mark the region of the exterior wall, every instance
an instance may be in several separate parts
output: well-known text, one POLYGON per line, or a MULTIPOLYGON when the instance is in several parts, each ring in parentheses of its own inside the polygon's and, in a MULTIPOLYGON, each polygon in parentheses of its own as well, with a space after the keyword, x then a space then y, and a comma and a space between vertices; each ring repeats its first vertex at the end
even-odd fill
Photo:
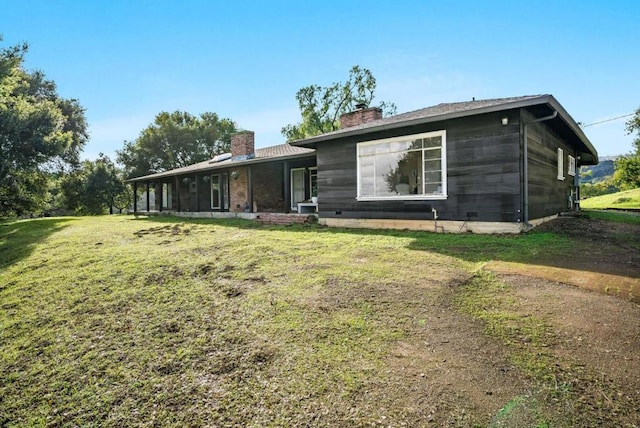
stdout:
POLYGON ((285 201, 284 178, 284 162, 270 163, 259 164, 252 166, 253 201, 258 212, 277 212, 284 213, 289 211, 285 201))
POLYGON ((319 218, 371 218, 433 220, 432 208, 436 209, 440 220, 497 222, 521 222, 520 173, 520 135, 519 110, 505 112, 492 113, 388 131, 383 131, 358 137, 318 143, 317 148, 319 208, 319 218), (447 176, 448 196, 446 200, 421 200, 357 201, 357 159, 356 144, 360 142, 446 129, 447 159, 447 176), (500 122, 506 115, 509 119, 509 124, 505 126, 500 122))
POLYGON ((246 204, 250 204, 248 177, 248 168, 245 166, 241 167, 233 168, 229 174, 229 194, 230 199, 229 210, 233 212, 243 212, 246 204), (234 177, 237 172, 236 179, 234 177))
MULTIPOLYGON (((574 185, 574 176, 567 175, 568 155, 577 157, 575 150, 568 144, 549 126, 549 122, 539 122, 527 125, 528 143, 528 157, 529 219, 535 219, 542 218, 570 210, 569 203, 569 198, 574 185), (565 180, 558 180, 557 153, 558 148, 563 149, 565 180)), ((523 109, 522 113, 524 121, 529 122, 536 118, 523 109)))

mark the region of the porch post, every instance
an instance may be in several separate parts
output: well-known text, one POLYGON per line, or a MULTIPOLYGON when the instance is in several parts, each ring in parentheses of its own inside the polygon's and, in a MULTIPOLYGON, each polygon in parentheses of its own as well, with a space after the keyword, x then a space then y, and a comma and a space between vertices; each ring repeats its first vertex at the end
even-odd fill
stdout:
POLYGON ((200 208, 199 189, 199 176, 196 172, 195 177, 195 187, 196 207, 196 212, 200 212, 200 208))
POLYGON ((284 190, 285 212, 289 213, 291 209, 291 205, 290 182, 289 161, 284 161, 283 165, 284 183, 284 190))
POLYGON ((163 208, 163 183, 160 183, 159 202, 159 208, 158 206, 159 212, 162 212, 163 208))
POLYGON ((177 176, 175 177, 176 195, 176 199, 177 197, 176 204, 176 208, 179 213, 181 211, 180 204, 180 194, 179 177, 177 176))
POLYGON ((137 214, 137 182, 134 182, 133 185, 133 207, 134 215, 137 214))
POLYGON ((253 212, 253 195, 252 174, 252 170, 251 165, 247 165, 247 177, 248 175, 247 182, 247 191, 249 207, 249 212, 253 212))
POLYGON ((150 211, 150 197, 149 193, 150 187, 149 182, 146 182, 146 197, 147 209, 147 213, 151 212, 150 211))

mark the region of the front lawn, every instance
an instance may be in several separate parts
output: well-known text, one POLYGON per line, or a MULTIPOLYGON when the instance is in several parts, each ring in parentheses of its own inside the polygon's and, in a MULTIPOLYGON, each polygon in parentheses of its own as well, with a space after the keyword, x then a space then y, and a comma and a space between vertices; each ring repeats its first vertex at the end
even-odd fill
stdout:
MULTIPOLYGON (((328 229, 317 226, 268 227, 245 221, 108 216, 100 217, 41 219, 0 223, 0 426, 347 426, 404 425, 486 426, 499 411, 525 390, 545 388, 555 369, 529 370, 549 356, 539 357, 541 346, 548 346, 536 338, 535 346, 511 349, 500 333, 494 341, 492 332, 515 328, 520 318, 492 319, 491 331, 483 331, 484 316, 470 305, 483 299, 482 283, 493 284, 496 278, 476 272, 488 260, 518 261, 557 258, 576 248, 576 241, 546 230, 522 236, 438 235, 427 233, 328 229)), ((575 421, 576 415, 558 413, 551 398, 538 404, 528 420, 541 424, 547 421, 575 421)), ((524 328, 533 325, 537 336, 548 334, 545 320, 523 317, 524 328)), ((506 294, 500 310, 509 311, 508 288, 499 288, 506 294)), ((496 287, 486 288, 494 300, 496 287)), ((568 394, 562 400, 578 399, 568 394)))

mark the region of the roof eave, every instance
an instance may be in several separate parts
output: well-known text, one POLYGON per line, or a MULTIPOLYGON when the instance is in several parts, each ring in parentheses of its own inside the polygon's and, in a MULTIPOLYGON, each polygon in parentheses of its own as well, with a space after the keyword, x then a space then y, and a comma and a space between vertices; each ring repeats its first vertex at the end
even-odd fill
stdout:
POLYGON ((398 122, 387 123, 383 123, 362 128, 357 128, 337 133, 323 134, 302 140, 298 140, 290 143, 291 145, 303 147, 311 147, 315 148, 317 143, 336 139, 361 135, 376 132, 389 130, 460 118, 481 114, 490 113, 514 109, 531 107, 537 105, 547 104, 552 108, 558 111, 560 116, 565 124, 570 128, 589 152, 595 165, 598 163, 598 157, 595 149, 578 124, 568 113, 553 96, 548 94, 536 97, 484 107, 477 108, 407 120, 398 122))
POLYGON ((221 164, 210 164, 200 169, 188 170, 186 171, 179 169, 156 173, 144 176, 129 179, 125 182, 132 182, 151 181, 162 178, 193 174, 202 172, 213 171, 226 168, 231 168, 239 166, 262 163, 272 161, 277 161, 293 159, 297 159, 314 156, 314 151, 309 153, 303 153, 292 155, 287 155, 265 158, 254 158, 249 160, 237 161, 221 164))
POLYGON ((362 128, 357 128, 339 133, 323 134, 305 139, 291 142, 289 144, 302 147, 309 147, 319 142, 340 138, 355 136, 368 133, 382 131, 423 124, 448 120, 476 115, 526 107, 543 104, 553 98, 551 95, 543 95, 543 96, 490 106, 464 110, 402 121, 389 123, 383 123, 362 128))
POLYGON ((599 163, 597 151, 576 121, 571 116, 553 96, 549 96, 549 105, 558 112, 560 117, 563 121, 578 138, 588 151, 592 159, 581 163, 584 165, 595 165, 599 163))

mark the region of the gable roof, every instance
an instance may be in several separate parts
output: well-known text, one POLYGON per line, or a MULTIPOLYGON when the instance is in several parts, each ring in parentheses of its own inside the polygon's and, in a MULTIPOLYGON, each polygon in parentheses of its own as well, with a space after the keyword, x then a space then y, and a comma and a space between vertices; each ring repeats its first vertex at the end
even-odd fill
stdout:
POLYGON ((279 145, 256 149, 254 158, 250 159, 236 160, 230 158, 220 161, 216 161, 216 158, 211 159, 191 165, 171 170, 129 179, 128 182, 144 181, 172 176, 189 174, 198 172, 215 170, 229 167, 260 163, 273 160, 288 159, 303 157, 313 154, 315 150, 310 148, 298 147, 286 143, 279 145))
POLYGON ((315 147, 318 143, 335 139, 366 134, 374 132, 388 130, 470 116, 513 109, 524 108, 542 105, 547 105, 551 111, 558 111, 558 117, 582 148, 586 157, 582 163, 598 163, 597 152, 580 127, 552 95, 546 94, 544 95, 533 95, 505 98, 501 98, 451 103, 443 103, 433 106, 384 118, 359 125, 292 142, 290 144, 302 147, 315 147))

